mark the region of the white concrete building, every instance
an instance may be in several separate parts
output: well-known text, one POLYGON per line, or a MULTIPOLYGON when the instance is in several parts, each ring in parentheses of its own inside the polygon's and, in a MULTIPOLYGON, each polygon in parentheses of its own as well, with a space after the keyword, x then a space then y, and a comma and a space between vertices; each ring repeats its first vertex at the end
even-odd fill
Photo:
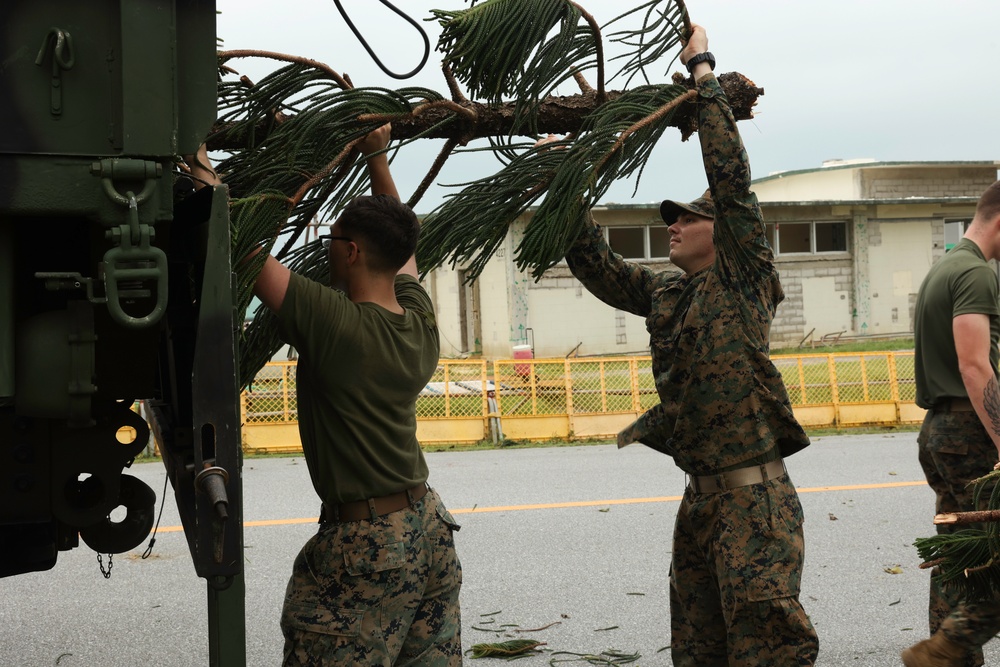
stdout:
MULTIPOLYGON (((753 186, 761 204, 787 299, 779 307, 772 331, 773 346, 796 345, 811 336, 816 342, 829 335, 859 336, 910 333, 915 294, 932 263, 959 239, 981 193, 996 180, 1000 162, 883 162, 855 160, 826 162, 821 168, 777 173, 754 181, 753 186)), ((488 358, 511 358, 514 345, 532 344, 535 357, 647 353, 648 336, 643 319, 608 307, 589 294, 562 263, 551 269, 537 282, 517 270, 511 258, 531 213, 515 223, 507 240, 476 282, 465 284, 465 271, 442 268, 431 273, 424 282, 436 307, 444 357, 483 355, 488 358)), ((612 247, 627 258, 645 262, 657 270, 676 270, 667 259, 668 235, 655 204, 610 204, 594 209, 594 216, 606 230, 612 247)))

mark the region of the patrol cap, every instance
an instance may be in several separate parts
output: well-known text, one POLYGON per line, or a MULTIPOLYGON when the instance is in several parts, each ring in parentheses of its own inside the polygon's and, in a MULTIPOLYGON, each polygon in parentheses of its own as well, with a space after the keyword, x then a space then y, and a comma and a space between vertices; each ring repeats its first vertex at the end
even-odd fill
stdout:
POLYGON ((714 203, 711 198, 710 190, 707 190, 702 196, 688 203, 684 203, 670 200, 663 201, 660 206, 660 211, 661 217, 667 225, 672 225, 683 212, 689 212, 699 216, 715 219, 714 203))

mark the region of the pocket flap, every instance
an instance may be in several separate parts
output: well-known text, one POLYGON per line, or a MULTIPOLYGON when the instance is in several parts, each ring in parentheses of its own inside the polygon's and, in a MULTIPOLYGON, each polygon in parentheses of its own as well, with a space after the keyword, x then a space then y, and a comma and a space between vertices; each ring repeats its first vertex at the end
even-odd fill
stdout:
POLYGON ((344 553, 345 566, 348 572, 353 575, 365 575, 399 568, 404 564, 405 552, 405 545, 402 541, 384 545, 380 545, 352 550, 344 553))
POLYGON ((439 518, 453 531, 458 531, 461 527, 442 503, 439 502, 436 507, 436 512, 439 518))
POLYGON ((291 627, 303 631, 327 635, 350 637, 355 637, 359 635, 364 614, 364 610, 345 609, 331 609, 324 607, 315 607, 286 602, 282 610, 282 625, 291 627))

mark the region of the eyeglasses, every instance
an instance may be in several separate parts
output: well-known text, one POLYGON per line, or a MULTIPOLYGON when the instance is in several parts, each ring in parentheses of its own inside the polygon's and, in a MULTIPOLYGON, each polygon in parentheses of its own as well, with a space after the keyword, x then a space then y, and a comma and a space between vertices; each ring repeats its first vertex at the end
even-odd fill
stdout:
POLYGON ((329 249, 331 242, 337 240, 349 242, 354 240, 350 237, 345 236, 329 235, 322 235, 318 237, 322 243, 322 247, 325 249, 329 249))

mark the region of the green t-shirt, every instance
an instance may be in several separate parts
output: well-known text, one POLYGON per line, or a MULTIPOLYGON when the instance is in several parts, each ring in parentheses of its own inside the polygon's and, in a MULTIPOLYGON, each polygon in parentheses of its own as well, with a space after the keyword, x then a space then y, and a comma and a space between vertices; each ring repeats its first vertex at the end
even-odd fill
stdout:
POLYGON ((395 278, 396 299, 406 312, 400 316, 372 303, 352 303, 344 293, 293 273, 279 315, 281 337, 296 348, 299 354, 296 374, 299 428, 303 450, 314 487, 323 502, 335 504, 395 493, 427 481, 428 469, 416 437, 415 401, 436 369, 439 356, 439 334, 434 322, 431 300, 416 279, 406 275, 395 278))
POLYGON ((927 410, 943 399, 968 397, 959 369, 953 330, 953 317, 965 314, 984 314, 989 316, 990 328, 990 362, 996 372, 1000 358, 997 345, 1000 338, 1000 309, 998 305, 998 276, 986 261, 980 249, 973 241, 964 238, 930 269, 919 290, 914 315, 916 404, 927 410))

